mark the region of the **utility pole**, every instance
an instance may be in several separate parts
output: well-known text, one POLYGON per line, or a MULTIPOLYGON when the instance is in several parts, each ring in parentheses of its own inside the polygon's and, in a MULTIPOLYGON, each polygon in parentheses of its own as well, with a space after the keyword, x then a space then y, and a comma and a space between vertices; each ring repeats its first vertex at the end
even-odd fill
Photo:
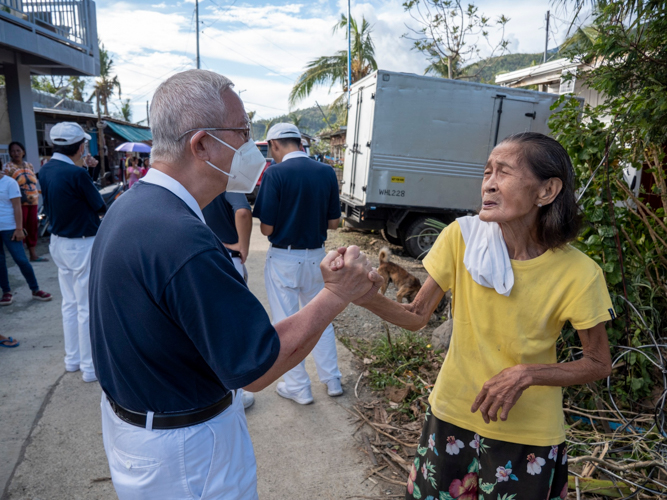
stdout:
POLYGON ((104 138, 103 125, 101 114, 100 103, 100 93, 99 88, 95 90, 96 94, 96 103, 98 120, 96 125, 97 125, 98 152, 100 159, 100 175, 103 180, 105 172, 104 138))
POLYGON ((550 12, 551 11, 547 11, 546 16, 546 32, 545 43, 544 56, 543 63, 547 63, 547 53, 548 49, 549 33, 550 12))
POLYGON ((352 76, 351 71, 352 66, 351 59, 352 54, 351 51, 351 0, 348 0, 347 25, 348 51, 348 110, 350 105, 351 95, 352 76))
POLYGON ((196 68, 200 70, 200 59, 199 36, 199 1, 195 0, 196 8, 195 7, 196 15, 196 68))
POLYGON ((149 102, 147 99, 146 104, 146 118, 148 127, 150 127, 149 107, 149 102))

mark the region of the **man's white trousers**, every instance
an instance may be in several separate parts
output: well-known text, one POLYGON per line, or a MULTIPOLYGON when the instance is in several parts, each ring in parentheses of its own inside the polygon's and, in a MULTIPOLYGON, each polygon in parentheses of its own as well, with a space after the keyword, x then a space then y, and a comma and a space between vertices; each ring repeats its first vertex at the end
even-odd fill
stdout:
MULTIPOLYGON (((324 287, 324 283, 319 266, 326 253, 324 249, 301 250, 281 249, 270 247, 267 253, 265 269, 265 282, 268 300, 274 324, 294 314, 311 301, 324 287)), ((337 361, 336 341, 333 326, 329 323, 312 352, 320 381, 325 383, 332 379, 341 377, 337 361)), ((311 384, 305 365, 305 360, 284 375, 286 389, 291 392, 299 392, 311 384)))
POLYGON ((90 271, 90 260, 94 237, 80 238, 67 238, 51 235, 49 250, 52 257, 59 270, 58 275, 60 288, 62 296, 62 311, 64 335, 65 357, 65 363, 67 367, 74 367, 78 365, 83 373, 94 374, 89 328, 89 296, 88 287, 90 271))
POLYGON ((215 418, 194 426, 168 430, 157 430, 138 427, 124 422, 113 412, 104 393, 101 400, 103 440, 114 487, 120 500, 257 500, 256 460, 248 430, 241 397, 235 397, 231 406, 215 418))

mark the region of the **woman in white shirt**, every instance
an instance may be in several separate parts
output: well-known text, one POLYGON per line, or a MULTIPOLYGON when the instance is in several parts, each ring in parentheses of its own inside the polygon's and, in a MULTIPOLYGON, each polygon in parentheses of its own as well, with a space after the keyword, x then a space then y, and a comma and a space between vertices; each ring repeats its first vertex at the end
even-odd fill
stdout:
MULTIPOLYGON (((7 306, 13 303, 13 296, 10 287, 4 249, 5 245, 27 282, 32 292, 32 299, 40 301, 50 301, 53 297, 39 288, 33 269, 25 253, 22 242, 25 238, 23 227, 23 216, 21 206, 21 192, 17 181, 6 175, 0 173, 0 288, 2 288, 2 296, 0 300, 0 306, 7 306)), ((10 347, 6 342, 0 339, 0 345, 10 347)))

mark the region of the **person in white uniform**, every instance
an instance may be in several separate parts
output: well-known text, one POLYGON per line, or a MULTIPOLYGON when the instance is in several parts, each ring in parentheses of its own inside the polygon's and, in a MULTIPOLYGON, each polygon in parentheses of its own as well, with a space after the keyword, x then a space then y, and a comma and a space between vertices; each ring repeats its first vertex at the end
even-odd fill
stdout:
POLYGON ((57 123, 51 130, 50 137, 54 147, 52 158, 39 170, 39 181, 41 186, 45 211, 49 221, 51 235, 49 251, 59 270, 58 275, 62 298, 62 307, 65 353, 65 369, 70 372, 81 371, 84 382, 97 381, 92 360, 89 329, 89 280, 91 251, 100 223, 100 214, 107 209, 86 168, 75 164, 81 163, 86 141, 92 139, 79 124, 72 122, 57 123))
MULTIPOLYGON (((302 150, 301 135, 295 124, 279 123, 270 128, 267 134, 270 155, 277 163, 269 167, 264 174, 252 216, 260 218, 262 234, 267 235, 271 245, 267 253, 265 269, 265 283, 273 321, 278 322, 294 314, 309 303, 325 286, 317 267, 325 256, 324 243, 327 237, 327 229, 337 229, 341 216, 338 185, 334 170, 329 166, 311 159, 302 150)), ((333 327, 330 323, 312 352, 320 381, 326 384, 328 396, 342 396, 341 373, 338 366, 335 335, 333 327)), ((280 396, 302 404, 309 404, 313 402, 311 383, 304 361, 284 375, 284 381, 279 383, 276 390, 280 396)))
POLYGON ((152 169, 112 205, 101 226, 93 248, 90 281, 91 336, 96 372, 103 390, 101 403, 103 439, 113 484, 120 500, 143 499, 257 500, 256 462, 238 389, 260 391, 303 360, 316 344, 328 324, 352 301, 368 300, 382 281, 356 246, 348 248, 341 263, 339 253, 330 252, 319 267, 326 287, 300 312, 273 326, 261 303, 250 292, 222 243, 205 223, 202 209, 223 192, 251 192, 266 162, 250 136, 249 121, 241 101, 226 77, 209 71, 189 70, 170 77, 157 88, 151 104, 152 169))

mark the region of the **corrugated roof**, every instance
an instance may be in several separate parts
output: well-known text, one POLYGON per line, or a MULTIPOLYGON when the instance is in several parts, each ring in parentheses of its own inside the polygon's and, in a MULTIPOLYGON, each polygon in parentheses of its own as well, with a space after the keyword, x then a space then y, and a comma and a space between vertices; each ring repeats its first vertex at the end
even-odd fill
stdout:
POLYGON ((108 127, 116 133, 130 142, 141 142, 152 141, 152 135, 150 129, 134 127, 117 123, 110 121, 106 121, 108 127))

